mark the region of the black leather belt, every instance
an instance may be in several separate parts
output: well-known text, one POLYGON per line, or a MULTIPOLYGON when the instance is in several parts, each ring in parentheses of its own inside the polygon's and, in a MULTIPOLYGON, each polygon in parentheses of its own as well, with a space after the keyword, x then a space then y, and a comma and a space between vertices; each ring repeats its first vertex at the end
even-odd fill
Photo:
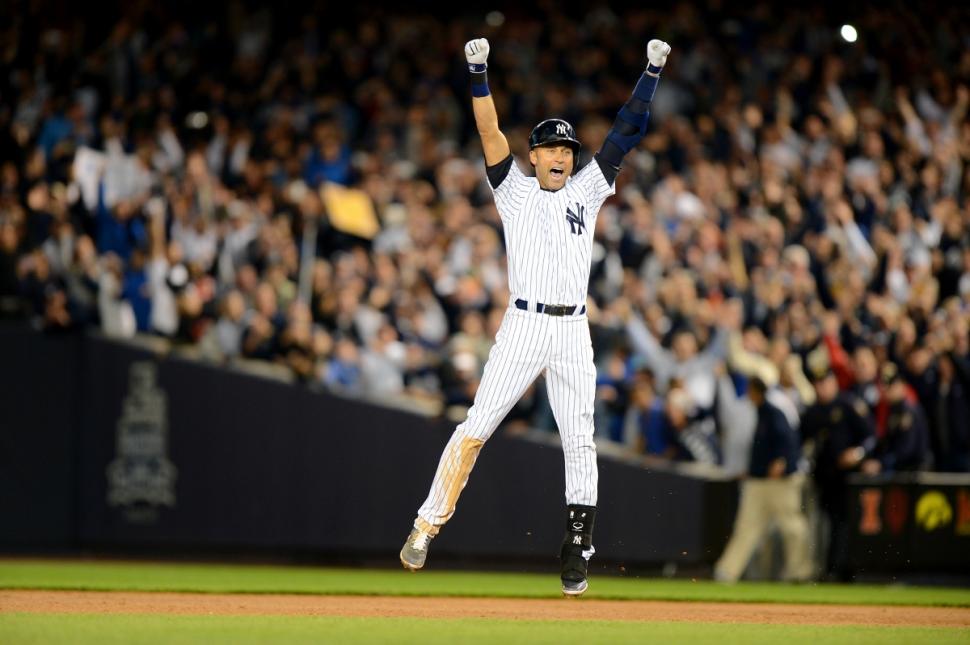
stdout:
MULTIPOLYGON (((536 313, 541 313, 552 316, 582 315, 586 313, 586 305, 580 307, 575 305, 550 305, 536 302, 536 313)), ((529 307, 528 301, 521 299, 516 299, 514 303, 518 309, 528 311, 529 307)))

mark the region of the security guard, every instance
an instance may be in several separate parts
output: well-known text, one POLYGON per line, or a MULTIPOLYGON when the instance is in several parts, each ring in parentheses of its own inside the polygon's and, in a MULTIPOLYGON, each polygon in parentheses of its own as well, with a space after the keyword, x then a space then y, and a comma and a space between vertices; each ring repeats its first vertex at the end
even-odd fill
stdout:
POLYGON ((827 573, 845 581, 849 578, 847 555, 848 533, 847 475, 861 470, 875 444, 873 429, 867 418, 868 410, 864 402, 840 391, 838 383, 827 356, 817 350, 808 356, 808 373, 816 389, 817 401, 802 414, 801 429, 803 444, 809 444, 814 457, 813 473, 822 509, 828 515, 830 526, 830 538, 827 561, 827 573))
POLYGON ((806 581, 812 576, 812 567, 808 552, 808 526, 802 507, 802 493, 804 474, 798 471, 798 438, 783 412, 767 400, 768 387, 760 377, 753 377, 748 384, 748 396, 757 413, 756 427, 752 441, 748 476, 742 483, 740 504, 731 538, 714 570, 715 580, 733 582, 740 578, 760 540, 772 525, 777 526, 785 546, 785 580, 806 581))
POLYGON ((883 404, 887 407, 884 419, 879 419, 876 428, 877 439, 871 465, 867 462, 863 464, 863 470, 869 474, 880 472, 893 472, 919 470, 924 464, 928 455, 928 447, 929 437, 927 424, 923 410, 901 376, 895 363, 886 363, 880 373, 880 381, 883 388, 883 404))

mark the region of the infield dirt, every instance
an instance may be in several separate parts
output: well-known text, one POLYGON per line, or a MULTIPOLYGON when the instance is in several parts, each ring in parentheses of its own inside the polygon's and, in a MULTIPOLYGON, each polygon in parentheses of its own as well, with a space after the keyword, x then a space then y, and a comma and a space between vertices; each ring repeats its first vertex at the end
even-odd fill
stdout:
POLYGON ((150 592, 24 591, 0 591, 0 612, 115 614, 241 615, 274 615, 441 618, 445 619, 486 618, 521 620, 616 620, 624 621, 739 623, 803 625, 853 625, 941 627, 970 627, 970 608, 837 605, 817 605, 596 600, 591 598, 554 600, 441 597, 287 595, 263 594, 213 594, 150 592))

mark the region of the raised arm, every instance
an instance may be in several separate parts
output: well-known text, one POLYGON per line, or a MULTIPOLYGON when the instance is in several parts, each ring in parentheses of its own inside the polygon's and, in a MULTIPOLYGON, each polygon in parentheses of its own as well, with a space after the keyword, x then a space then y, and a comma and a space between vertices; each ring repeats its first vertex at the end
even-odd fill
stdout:
POLYGON ((648 64, 637 84, 631 98, 620 110, 600 150, 594 156, 608 182, 612 185, 617 175, 624 156, 639 143, 645 134, 649 115, 649 107, 659 82, 659 77, 671 48, 667 43, 653 38, 647 45, 648 64))
POLYGON ((637 313, 632 311, 626 321, 626 330, 633 349, 644 358, 648 367, 658 375, 658 380, 664 381, 676 370, 678 363, 672 352, 663 347, 637 313))
POLYGON ((468 42, 465 46, 465 53, 471 75, 472 103, 476 124, 481 140, 487 166, 495 166, 510 156, 510 148, 506 138, 499 128, 496 109, 488 87, 486 71, 487 67, 487 59, 490 49, 488 41, 482 37, 468 42))

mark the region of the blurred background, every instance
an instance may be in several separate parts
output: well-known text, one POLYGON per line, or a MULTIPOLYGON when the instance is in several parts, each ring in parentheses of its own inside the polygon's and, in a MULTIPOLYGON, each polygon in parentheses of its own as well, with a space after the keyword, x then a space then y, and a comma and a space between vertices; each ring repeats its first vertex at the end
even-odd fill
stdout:
MULTIPOLYGON (((748 471, 755 412, 745 395, 749 378, 763 379, 803 442, 801 470, 816 477, 806 497, 886 488, 881 502, 847 502, 835 517, 855 532, 876 514, 880 531, 860 535, 911 545, 889 516, 938 540, 943 533, 919 524, 916 507, 929 486, 944 493, 944 505, 928 504, 965 568, 970 524, 970 483, 911 473, 970 472, 970 11, 949 3, 795 9, 769 3, 706 2, 647 8, 629 3, 498 2, 492 9, 335 6, 327 2, 78 3, 12 0, 0 8, 0 311, 3 321, 7 475, 26 486, 40 477, 15 471, 33 441, 47 451, 52 442, 37 431, 50 404, 64 411, 50 426, 65 434, 63 526, 73 527, 51 545, 211 544, 191 530, 201 519, 167 534, 166 515, 181 508, 135 485, 181 487, 200 453, 178 438, 229 425, 227 440, 306 452, 310 432, 323 452, 363 426, 392 434, 400 445, 373 436, 339 456, 344 469, 388 450, 415 467, 384 473, 386 488, 406 489, 393 514, 402 540, 449 429, 468 409, 509 297, 501 223, 491 197, 471 110, 463 43, 480 35, 491 40, 490 82, 503 129, 521 165, 531 127, 544 117, 561 116, 576 125, 588 162, 642 72, 647 40, 662 37, 674 47, 654 101, 647 136, 627 160, 598 221, 588 305, 598 372, 596 430, 602 456, 644 488, 617 489, 630 513, 644 515, 656 474, 729 486, 748 471), (841 402, 867 424, 838 448, 863 451, 833 474, 820 467, 840 419, 805 424, 813 408, 841 402), (171 446, 125 448, 121 427, 146 432, 153 418, 171 446), (108 502, 106 466, 121 454, 130 493, 108 502), (297 418, 282 400, 296 396, 323 416, 297 418), (117 519, 109 513, 126 504, 146 512, 117 519), (401 439, 432 426, 431 440, 401 439), (280 427, 303 427, 296 445, 280 427), (159 383, 168 397, 145 403, 159 383), (265 422, 237 411, 248 404, 265 422)), ((555 427, 541 378, 509 415, 501 441, 510 458, 555 440, 555 427)), ((331 527, 339 493, 323 505, 327 527, 288 541, 301 548, 356 553, 363 542, 331 527)), ((696 562, 713 563, 730 530, 733 506, 708 527, 696 562)), ((657 547, 613 558, 652 563, 688 560, 657 547)), ((312 499, 315 490, 303 479, 274 484, 312 499)), ((20 546, 43 543, 41 529, 5 541, 20 546)), ((387 499, 379 486, 363 503, 375 513, 387 499)), ((210 545, 239 545, 228 530, 210 545)), ((546 449, 552 474, 562 469, 556 452, 546 449)), ((458 538, 443 551, 468 555, 458 538)), ((699 492, 698 522, 710 511, 699 492)), ((37 508, 18 492, 17 509, 37 508)), ((818 528, 817 553, 823 553, 826 531, 818 528)), ((275 461, 267 479, 289 470, 275 461)), ((507 510, 514 494, 492 500, 507 510)))

